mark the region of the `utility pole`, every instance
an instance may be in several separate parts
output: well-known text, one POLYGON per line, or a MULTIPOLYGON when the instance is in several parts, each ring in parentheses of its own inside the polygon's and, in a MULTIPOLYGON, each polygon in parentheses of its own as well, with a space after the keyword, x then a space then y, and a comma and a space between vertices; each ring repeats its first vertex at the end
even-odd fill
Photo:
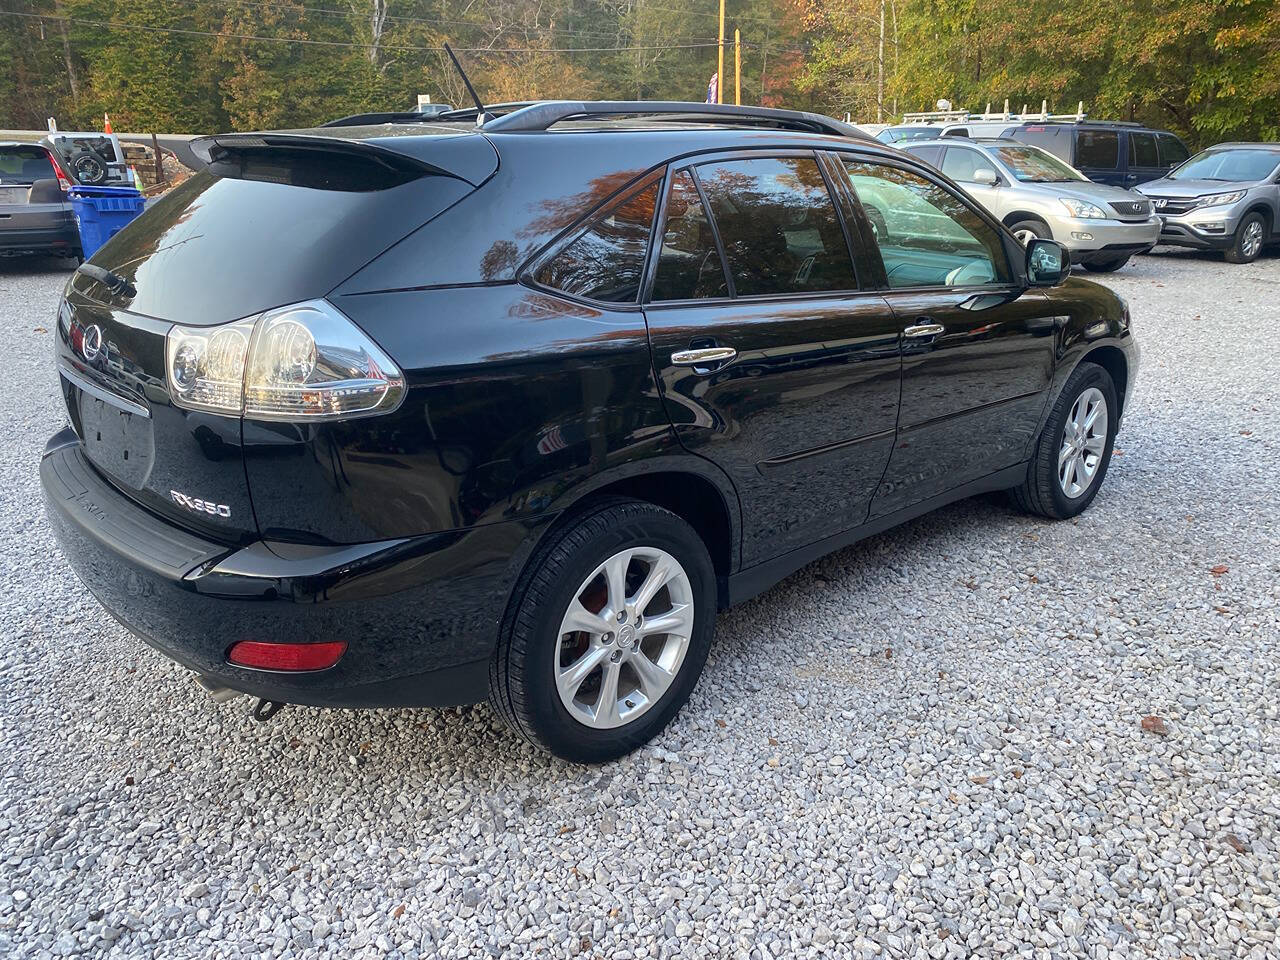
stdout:
POLYGON ((725 18, 725 0, 720 0, 719 7, 718 63, 717 78, 717 103, 723 103, 724 77, 725 18))
POLYGON ((883 117, 884 71, 885 16, 885 0, 880 0, 879 33, 877 68, 877 92, 876 115, 877 122, 881 122, 883 117))
POLYGON ((741 105, 741 43, 740 30, 735 27, 735 38, 734 42, 735 58, 735 104, 741 105))

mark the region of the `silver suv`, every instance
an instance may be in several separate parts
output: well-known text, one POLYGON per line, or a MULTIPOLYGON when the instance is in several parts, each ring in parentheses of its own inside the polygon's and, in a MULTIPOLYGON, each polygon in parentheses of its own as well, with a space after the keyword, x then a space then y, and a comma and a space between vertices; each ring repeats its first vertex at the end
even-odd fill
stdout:
POLYGON ((1185 162, 1164 178, 1145 183, 1139 189, 1151 199, 1162 222, 1160 243, 1222 251, 1230 263, 1247 263, 1257 258, 1266 244, 1280 238, 1280 143, 1225 143, 1208 148, 1185 162))
POLYGON ((1122 268, 1134 254, 1148 251, 1158 240, 1161 225, 1146 197, 1133 191, 1092 182, 1062 160, 1037 147, 1002 138, 949 139, 906 143, 903 149, 941 169, 1011 229, 1024 244, 1034 236, 1056 240, 1070 249, 1072 261, 1092 270, 1108 272, 1122 268))

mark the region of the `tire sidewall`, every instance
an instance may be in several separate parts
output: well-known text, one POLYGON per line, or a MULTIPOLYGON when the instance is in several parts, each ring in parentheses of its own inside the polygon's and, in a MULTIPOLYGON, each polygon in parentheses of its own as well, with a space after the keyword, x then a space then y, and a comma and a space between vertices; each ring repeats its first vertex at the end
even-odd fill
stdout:
POLYGON ((1012 224, 1009 228, 1010 232, 1016 235, 1020 230, 1029 230, 1033 232, 1038 239, 1053 239, 1052 232, 1046 223, 1042 221, 1031 219, 1025 219, 1012 224))
POLYGON ((1266 241, 1266 220, 1260 213, 1252 212, 1244 217, 1237 228, 1232 245, 1227 254, 1228 258, 1231 262, 1242 264, 1253 262, 1260 256, 1266 241), (1245 255, 1242 250, 1242 244, 1245 232, 1249 224, 1257 220, 1263 228, 1263 242, 1253 255, 1245 255))
POLYGON ((1064 519, 1079 515, 1087 509, 1102 487, 1109 468, 1118 426, 1119 405, 1115 387, 1111 377, 1104 369, 1092 363, 1083 363, 1072 375, 1057 402, 1045 430, 1043 442, 1049 444, 1049 455, 1041 458, 1042 469, 1047 469, 1047 477, 1041 477, 1042 482, 1047 483, 1049 495, 1053 502, 1055 515, 1064 519), (1106 443, 1101 464, 1089 488, 1078 498, 1068 498, 1058 480, 1057 463, 1066 421, 1078 398, 1089 388, 1098 388, 1106 400, 1108 418, 1106 443))
POLYGON ((689 525, 663 509, 654 508, 611 527, 605 535, 595 537, 565 562, 555 585, 545 593, 533 618, 533 634, 526 638, 525 684, 529 708, 541 738, 559 755, 583 762, 600 762, 626 753, 648 740, 665 727, 688 698, 696 684, 708 654, 716 612, 716 587, 714 573, 706 548, 689 525), (694 597, 694 623, 686 653, 676 679, 658 702, 633 722, 608 730, 594 730, 575 719, 561 701, 555 679, 560 622, 584 579, 606 559, 624 548, 654 546, 675 556, 688 576, 694 597))

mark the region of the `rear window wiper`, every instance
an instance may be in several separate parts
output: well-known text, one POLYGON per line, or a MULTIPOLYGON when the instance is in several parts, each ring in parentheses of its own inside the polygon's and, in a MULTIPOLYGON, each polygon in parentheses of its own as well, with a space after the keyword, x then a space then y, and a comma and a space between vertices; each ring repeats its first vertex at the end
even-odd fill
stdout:
POLYGON ((92 264, 85 263, 78 266, 77 271, 102 283, 114 294, 132 298, 136 296, 136 287, 121 275, 92 264))

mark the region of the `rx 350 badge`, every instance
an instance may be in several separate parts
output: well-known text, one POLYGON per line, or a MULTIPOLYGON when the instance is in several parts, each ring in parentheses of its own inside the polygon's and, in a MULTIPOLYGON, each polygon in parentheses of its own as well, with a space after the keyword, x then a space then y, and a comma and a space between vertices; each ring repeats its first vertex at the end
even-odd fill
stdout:
POLYGON ((193 512, 206 514, 225 519, 231 518, 231 510, 228 505, 216 503, 202 499, 194 498, 175 490, 170 490, 171 496, 175 503, 193 512))

